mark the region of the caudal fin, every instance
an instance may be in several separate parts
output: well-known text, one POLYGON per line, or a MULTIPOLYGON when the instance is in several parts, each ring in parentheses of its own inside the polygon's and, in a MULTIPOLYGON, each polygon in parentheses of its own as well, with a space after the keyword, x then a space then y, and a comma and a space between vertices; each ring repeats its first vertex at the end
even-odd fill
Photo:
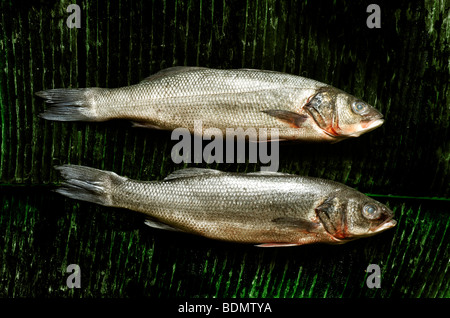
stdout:
POLYGON ((65 165, 61 166, 56 166, 55 169, 59 171, 64 180, 61 187, 60 187, 54 191, 71 198, 95 203, 107 206, 113 206, 111 191, 112 187, 124 182, 127 179, 109 171, 104 171, 88 167, 75 165, 65 165))
POLYGON ((44 112, 38 116, 48 120, 63 121, 98 121, 99 119, 96 114, 96 110, 91 101, 91 96, 99 90, 103 90, 100 88, 81 88, 77 89, 53 89, 37 92, 36 95, 44 99, 49 106, 44 112))

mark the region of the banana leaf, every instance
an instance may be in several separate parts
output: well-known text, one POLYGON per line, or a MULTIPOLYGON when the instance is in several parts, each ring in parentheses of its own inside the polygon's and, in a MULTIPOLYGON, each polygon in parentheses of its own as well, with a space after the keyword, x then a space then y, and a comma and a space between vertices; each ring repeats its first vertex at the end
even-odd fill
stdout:
POLYGON ((450 297, 449 234, 450 214, 450 102, 449 81, 450 5, 448 1, 379 1, 381 28, 368 28, 369 1, 277 1, 273 0, 239 1, 90 1, 77 1, 80 11, 80 28, 67 26, 69 1, 1 2, 0 49, 0 148, 0 298, 165 298, 274 299, 323 298, 366 299, 406 298, 446 298, 450 297), (34 94, 42 89, 78 87, 118 87, 134 84, 163 68, 182 65, 227 68, 254 68, 280 71, 312 78, 339 88, 370 103, 385 115, 385 124, 371 133, 332 145, 290 144, 280 146, 279 171, 330 179, 346 184, 388 205, 395 213, 397 227, 379 235, 338 246, 318 245, 272 249, 214 241, 185 234, 161 231, 145 226, 143 216, 130 211, 99 206, 62 197, 52 191, 61 182, 53 166, 63 164, 79 164, 112 171, 139 180, 161 180, 172 171, 189 166, 206 167, 227 171, 249 172, 260 170, 261 163, 175 164, 171 159, 172 140, 170 132, 132 128, 129 123, 120 121, 97 123, 45 121, 37 116, 47 107, 34 94), (81 272, 81 288, 69 288, 67 266, 77 263, 81 272), (370 264, 377 264, 381 270, 379 288, 369 288, 370 264))

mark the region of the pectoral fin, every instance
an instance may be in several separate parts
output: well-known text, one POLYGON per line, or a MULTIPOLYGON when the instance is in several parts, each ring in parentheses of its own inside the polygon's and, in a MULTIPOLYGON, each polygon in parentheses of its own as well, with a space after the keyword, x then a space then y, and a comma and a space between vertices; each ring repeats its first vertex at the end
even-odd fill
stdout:
POLYGON ((309 117, 308 116, 299 114, 294 112, 283 110, 269 109, 271 110, 264 110, 263 112, 282 121, 292 126, 290 127, 296 128, 300 128, 305 120, 309 117))
POLYGON ((284 227, 295 228, 296 230, 309 233, 314 231, 319 225, 319 224, 304 219, 287 217, 281 217, 279 218, 273 219, 272 222, 282 227, 284 227))
MULTIPOLYGON (((272 220, 272 222, 278 226, 285 228, 289 228, 293 230, 301 232, 310 233, 314 231, 319 225, 319 224, 304 219, 288 217, 280 217, 272 220)), ((263 243, 255 246, 260 247, 282 247, 297 246, 305 244, 303 243, 299 243, 277 242, 272 243, 263 243)))

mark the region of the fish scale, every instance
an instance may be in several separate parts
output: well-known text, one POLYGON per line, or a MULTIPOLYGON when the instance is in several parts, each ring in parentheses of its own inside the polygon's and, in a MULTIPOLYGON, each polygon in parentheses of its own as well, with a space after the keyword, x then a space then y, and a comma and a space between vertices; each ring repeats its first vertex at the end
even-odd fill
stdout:
POLYGON ((87 121, 104 121, 112 119, 125 119, 133 121, 136 126, 169 130, 185 127, 194 134, 194 122, 199 121, 202 125, 202 133, 209 128, 217 128, 225 133, 227 128, 236 129, 240 128, 244 129, 255 128, 257 138, 261 128, 279 130, 276 139, 324 142, 336 142, 349 137, 356 137, 383 124, 382 115, 371 106, 344 92, 323 83, 299 76, 271 71, 246 69, 226 70, 197 67, 175 67, 160 71, 137 84, 125 87, 111 88, 54 89, 38 92, 38 96, 43 97, 50 107, 40 116, 49 120, 70 121, 82 120, 87 121))
POLYGON ((119 176, 114 173, 81 166, 66 165, 57 168, 65 180, 62 187, 55 190, 68 197, 131 210, 142 213, 148 217, 146 224, 153 227, 180 231, 226 241, 258 244, 264 246, 283 246, 316 243, 340 244, 356 238, 368 236, 381 232, 395 225, 392 212, 385 206, 355 190, 335 182, 321 179, 274 172, 242 173, 228 173, 210 169, 193 168, 176 171, 161 181, 138 181, 119 176), (380 214, 375 217, 371 215, 363 216, 367 211, 380 214))

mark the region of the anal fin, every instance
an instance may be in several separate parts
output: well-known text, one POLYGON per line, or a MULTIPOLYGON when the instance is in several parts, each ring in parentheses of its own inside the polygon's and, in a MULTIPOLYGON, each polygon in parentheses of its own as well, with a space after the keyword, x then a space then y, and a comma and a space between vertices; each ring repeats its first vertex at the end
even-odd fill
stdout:
POLYGON ((156 129, 161 130, 164 128, 159 127, 159 126, 144 122, 142 122, 132 121, 132 127, 135 128, 139 128, 156 129))
POLYGON ((145 225, 149 226, 153 228, 164 230, 180 232, 184 232, 183 231, 179 229, 167 224, 153 219, 148 218, 144 221, 145 225))

